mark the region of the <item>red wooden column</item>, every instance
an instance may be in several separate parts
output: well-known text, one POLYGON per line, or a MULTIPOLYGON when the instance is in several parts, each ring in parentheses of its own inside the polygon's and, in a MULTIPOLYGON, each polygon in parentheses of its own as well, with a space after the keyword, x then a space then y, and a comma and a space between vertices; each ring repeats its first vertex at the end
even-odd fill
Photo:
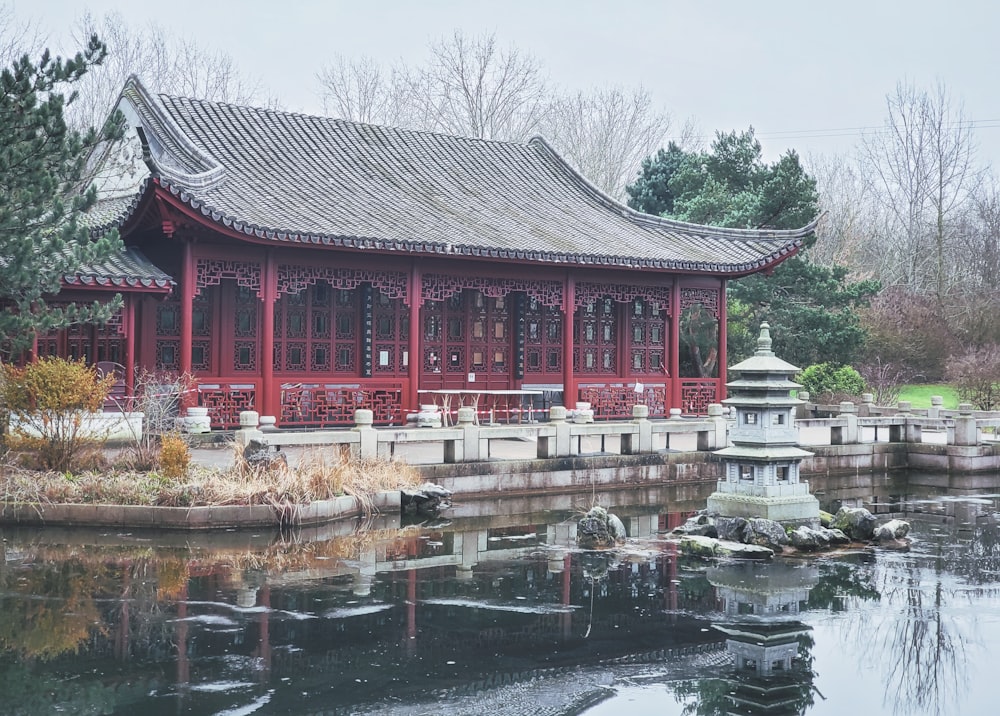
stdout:
POLYGON ((261 290, 261 298, 263 305, 261 347, 261 388, 256 397, 256 408, 260 415, 280 417, 280 405, 276 405, 274 383, 274 313, 277 294, 277 276, 273 249, 267 248, 265 254, 261 290))
POLYGON ((563 312, 563 368, 564 406, 568 409, 574 409, 578 396, 573 369, 574 341, 573 329, 575 309, 575 279, 567 273, 565 281, 563 312))
POLYGON ((129 293, 124 296, 123 316, 125 337, 124 356, 123 356, 125 372, 126 395, 130 397, 134 395, 136 343, 137 338, 135 332, 135 302, 140 299, 139 295, 129 293))
POLYGON ((419 388, 419 378, 422 368, 420 310, 422 302, 422 281, 420 268, 415 263, 411 271, 407 296, 409 303, 408 373, 409 383, 408 393, 404 398, 403 412, 417 410, 419 403, 419 397, 417 392, 419 388))
POLYGON ((182 247, 182 269, 180 305, 180 350, 179 365, 181 374, 192 374, 193 316, 193 303, 195 292, 195 268, 192 242, 183 240, 182 247))
POLYGON ((667 411, 669 416, 669 408, 678 407, 683 408, 680 375, 680 362, 679 358, 680 344, 680 322, 682 310, 680 284, 679 280, 675 278, 672 288, 671 299, 670 351, 668 359, 669 370, 671 378, 669 400, 667 411))
POLYGON ((717 387, 716 401, 720 402, 726 398, 727 367, 727 282, 724 278, 720 284, 719 309, 719 345, 718 372, 719 381, 717 387))

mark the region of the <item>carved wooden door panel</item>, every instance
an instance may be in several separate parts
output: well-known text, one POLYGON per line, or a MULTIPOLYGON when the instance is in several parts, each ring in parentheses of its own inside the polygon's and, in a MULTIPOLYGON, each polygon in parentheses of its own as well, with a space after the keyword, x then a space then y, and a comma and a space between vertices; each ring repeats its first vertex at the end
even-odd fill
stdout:
POLYGON ((476 290, 467 289, 453 295, 442 301, 426 301, 421 312, 423 347, 421 389, 507 389, 511 387, 512 365, 511 297, 491 298, 476 290))

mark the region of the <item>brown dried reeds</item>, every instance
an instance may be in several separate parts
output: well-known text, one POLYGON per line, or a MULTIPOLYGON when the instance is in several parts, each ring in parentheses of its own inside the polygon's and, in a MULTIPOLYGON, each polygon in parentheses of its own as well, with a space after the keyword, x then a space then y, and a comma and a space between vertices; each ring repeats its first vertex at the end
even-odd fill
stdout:
POLYGON ((8 462, 0 473, 0 499, 8 503, 86 503, 175 506, 269 505, 292 524, 297 506, 345 495, 357 497, 365 514, 375 514, 374 498, 377 493, 418 485, 421 480, 416 469, 403 463, 378 459, 361 460, 340 452, 315 450, 305 454, 293 468, 283 461, 275 461, 265 466, 251 466, 243 459, 242 452, 234 447, 233 467, 226 469, 193 468, 176 479, 159 473, 112 469, 78 474, 34 471, 8 462))

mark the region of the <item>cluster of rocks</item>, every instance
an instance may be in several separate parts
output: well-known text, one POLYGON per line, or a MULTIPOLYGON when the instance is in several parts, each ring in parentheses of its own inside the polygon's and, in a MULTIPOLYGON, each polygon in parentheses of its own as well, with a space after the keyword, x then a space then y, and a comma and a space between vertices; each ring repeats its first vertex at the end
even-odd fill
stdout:
POLYGON ((577 545, 584 549, 604 549, 624 543, 627 535, 625 526, 619 518, 602 507, 594 506, 579 520, 577 527, 577 545))
POLYGON ((884 547, 904 547, 908 545, 907 538, 910 528, 910 524, 903 520, 893 519, 879 525, 875 517, 867 510, 863 508, 852 508, 842 507, 836 514, 830 517, 830 527, 842 529, 853 541, 863 541, 872 542, 884 547))
POLYGON ((673 536, 679 539, 684 551, 703 556, 733 556, 760 558, 762 553, 758 550, 745 551, 734 548, 734 544, 763 548, 771 554, 780 553, 789 546, 801 551, 818 551, 856 542, 871 542, 887 547, 903 548, 909 544, 906 540, 910 524, 897 518, 879 526, 875 517, 865 508, 840 508, 836 515, 825 515, 818 528, 805 525, 789 528, 776 521, 760 518, 726 517, 702 512, 687 520, 685 524, 673 530, 673 536), (710 540, 716 540, 719 544, 712 544, 710 540))

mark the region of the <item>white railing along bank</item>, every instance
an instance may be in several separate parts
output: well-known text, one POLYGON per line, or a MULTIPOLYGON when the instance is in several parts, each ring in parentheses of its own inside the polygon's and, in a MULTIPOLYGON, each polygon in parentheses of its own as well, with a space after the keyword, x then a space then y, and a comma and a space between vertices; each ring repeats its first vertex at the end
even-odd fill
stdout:
POLYGON ((652 421, 648 419, 648 406, 635 405, 632 421, 585 423, 569 422, 564 407, 554 406, 549 410, 549 422, 524 425, 479 425, 473 408, 459 408, 457 426, 448 428, 374 428, 372 411, 362 409, 355 412, 355 427, 350 429, 300 432, 259 429, 259 415, 252 410, 241 413, 241 428, 235 435, 240 444, 274 448, 342 445, 361 458, 392 457, 400 445, 439 444, 443 449, 444 463, 474 462, 491 458, 491 442, 495 440, 532 440, 536 442, 536 456, 540 458, 566 457, 593 452, 606 452, 616 447, 622 455, 649 453, 671 448, 671 440, 682 438, 685 445, 700 451, 708 451, 725 447, 727 443, 727 423, 722 405, 710 405, 708 418, 700 419, 675 418, 652 421))
MULTIPOLYGON (((943 410, 940 396, 933 396, 931 409, 914 410, 909 402, 902 401, 892 408, 874 406, 869 402, 862 402, 861 406, 851 402, 843 402, 836 406, 809 405, 806 411, 814 413, 837 413, 828 418, 801 418, 796 421, 801 445, 843 445, 882 442, 918 443, 927 442, 958 446, 973 446, 996 440, 1000 426, 1000 414, 994 412, 974 411, 971 404, 960 404, 957 411, 943 410)), ((799 397, 808 402, 808 394, 799 393, 799 397)))

